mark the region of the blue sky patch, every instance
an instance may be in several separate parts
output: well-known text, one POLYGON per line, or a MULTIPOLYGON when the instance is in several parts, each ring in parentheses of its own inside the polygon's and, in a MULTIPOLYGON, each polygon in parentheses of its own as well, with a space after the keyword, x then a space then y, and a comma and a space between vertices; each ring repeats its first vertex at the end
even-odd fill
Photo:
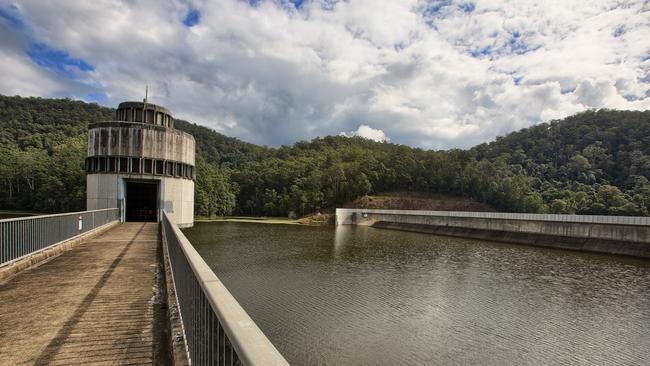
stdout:
POLYGON ((0 7, 0 19, 7 23, 10 26, 17 29, 24 29, 25 25, 17 14, 12 14, 17 12, 16 6, 12 6, 8 8, 4 7, 0 7))
POLYGON ((25 52, 34 63, 43 68, 70 79, 75 79, 75 73, 78 71, 86 72, 94 70, 94 66, 82 59, 71 57, 69 53, 65 50, 56 49, 35 40, 33 34, 29 28, 23 21, 19 11, 14 5, 9 7, 0 7, 0 21, 5 23, 22 34, 25 48, 25 52))
POLYGON ((520 32, 516 31, 512 33, 508 43, 509 49, 510 47, 510 52, 519 55, 534 51, 540 48, 542 46, 535 46, 531 47, 523 40, 520 32))
MULTIPOLYGON (((282 5, 282 7, 286 9, 287 5, 290 9, 291 3, 295 9, 301 9, 306 0, 290 0, 285 2, 277 2, 282 5)), ((321 4, 321 8, 328 10, 332 10, 336 2, 324 1, 321 4)), ((261 3, 266 0, 247 0, 248 4, 253 7, 255 7, 261 3)))
POLYGON ((75 69, 86 72, 94 70, 94 66, 79 58, 72 58, 67 51, 54 49, 42 43, 31 43, 26 52, 33 62, 44 68, 66 77, 73 78, 75 69))
POLYGON ((492 47, 491 45, 478 49, 474 50, 470 52, 471 56, 477 58, 488 56, 490 56, 492 52, 492 47))
POLYGON ((424 7, 423 15, 426 16, 435 16, 444 8, 451 5, 451 0, 442 0, 440 1, 435 1, 431 3, 425 8, 424 7))
POLYGON ((108 105, 108 100, 107 95, 103 92, 99 91, 97 92, 93 92, 86 94, 84 98, 86 101, 93 102, 97 103, 101 105, 108 105))
POLYGON ((625 32, 625 27, 621 25, 614 30, 613 35, 614 37, 618 37, 622 36, 625 32))
POLYGON ((470 2, 468 3, 463 3, 459 5, 459 7, 462 11, 466 13, 470 13, 474 11, 475 9, 475 4, 470 2))
POLYGON ((336 5, 336 0, 321 0, 320 3, 320 8, 324 10, 332 11, 335 9, 336 5))
POLYGON ((183 24, 188 27, 191 27, 199 23, 201 15, 200 11, 199 11, 195 9, 190 9, 187 14, 184 20, 183 19, 183 24))

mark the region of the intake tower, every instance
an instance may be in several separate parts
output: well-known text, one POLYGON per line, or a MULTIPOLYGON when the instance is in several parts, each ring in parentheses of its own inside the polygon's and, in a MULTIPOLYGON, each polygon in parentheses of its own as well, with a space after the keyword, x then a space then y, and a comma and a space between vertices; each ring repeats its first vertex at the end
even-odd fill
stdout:
POLYGON ((88 147, 86 163, 87 181, 87 209, 120 208, 122 215, 122 221, 160 221, 164 209, 179 227, 188 227, 193 225, 195 164, 195 140, 190 134, 174 129, 174 120, 170 111, 163 107, 148 103, 145 97, 144 102, 122 102, 117 108, 114 120, 95 123, 90 125, 88 133, 88 147))

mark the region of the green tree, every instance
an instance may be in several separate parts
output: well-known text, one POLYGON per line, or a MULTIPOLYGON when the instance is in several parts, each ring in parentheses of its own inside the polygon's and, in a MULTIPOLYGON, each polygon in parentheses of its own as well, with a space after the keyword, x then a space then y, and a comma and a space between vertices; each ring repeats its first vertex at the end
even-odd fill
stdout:
POLYGON ((197 157, 196 161, 197 175, 197 179, 195 183, 195 214, 209 217, 214 215, 221 216, 230 215, 235 207, 235 195, 234 190, 229 181, 228 176, 207 162, 201 157, 197 157))

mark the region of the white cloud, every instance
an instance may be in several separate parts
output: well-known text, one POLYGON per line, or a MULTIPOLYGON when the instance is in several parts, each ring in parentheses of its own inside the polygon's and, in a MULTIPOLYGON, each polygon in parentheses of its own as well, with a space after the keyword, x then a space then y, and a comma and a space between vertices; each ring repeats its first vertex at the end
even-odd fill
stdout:
POLYGON ((258 144, 277 145, 344 131, 389 135, 393 142, 431 148, 466 147, 551 118, 560 118, 588 108, 650 109, 650 26, 647 20, 650 9, 643 1, 577 0, 531 1, 481 0, 465 11, 459 2, 425 1, 378 1, 365 0, 304 2, 300 11, 283 1, 263 1, 252 7, 245 1, 192 2, 192 8, 202 12, 199 23, 188 29, 182 22, 190 6, 184 1, 104 1, 85 2, 22 0, 14 4, 33 38, 96 66, 83 80, 72 82, 37 67, 8 36, 0 37, 0 66, 7 71, 0 82, 0 94, 85 95, 86 89, 104 90, 110 106, 126 99, 141 99, 145 83, 149 83, 153 101, 170 107, 176 115, 258 144), (372 126, 359 125, 357 121, 372 121, 372 126))
POLYGON ((355 131, 347 133, 345 132, 341 132, 340 135, 345 136, 357 136, 368 139, 378 142, 390 142, 390 140, 385 134, 382 130, 375 129, 365 124, 361 124, 363 125, 359 125, 358 129, 355 131))

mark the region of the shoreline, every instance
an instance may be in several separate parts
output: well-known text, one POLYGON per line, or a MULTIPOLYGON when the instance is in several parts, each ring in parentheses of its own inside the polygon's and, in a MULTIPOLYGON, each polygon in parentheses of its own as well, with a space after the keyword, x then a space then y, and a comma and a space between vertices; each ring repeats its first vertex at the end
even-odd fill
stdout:
POLYGON ((202 222, 232 222, 255 223, 268 224, 291 225, 313 226, 322 225, 309 222, 302 222, 298 219, 273 218, 261 217, 223 217, 215 218, 197 217, 194 221, 195 223, 202 222))

